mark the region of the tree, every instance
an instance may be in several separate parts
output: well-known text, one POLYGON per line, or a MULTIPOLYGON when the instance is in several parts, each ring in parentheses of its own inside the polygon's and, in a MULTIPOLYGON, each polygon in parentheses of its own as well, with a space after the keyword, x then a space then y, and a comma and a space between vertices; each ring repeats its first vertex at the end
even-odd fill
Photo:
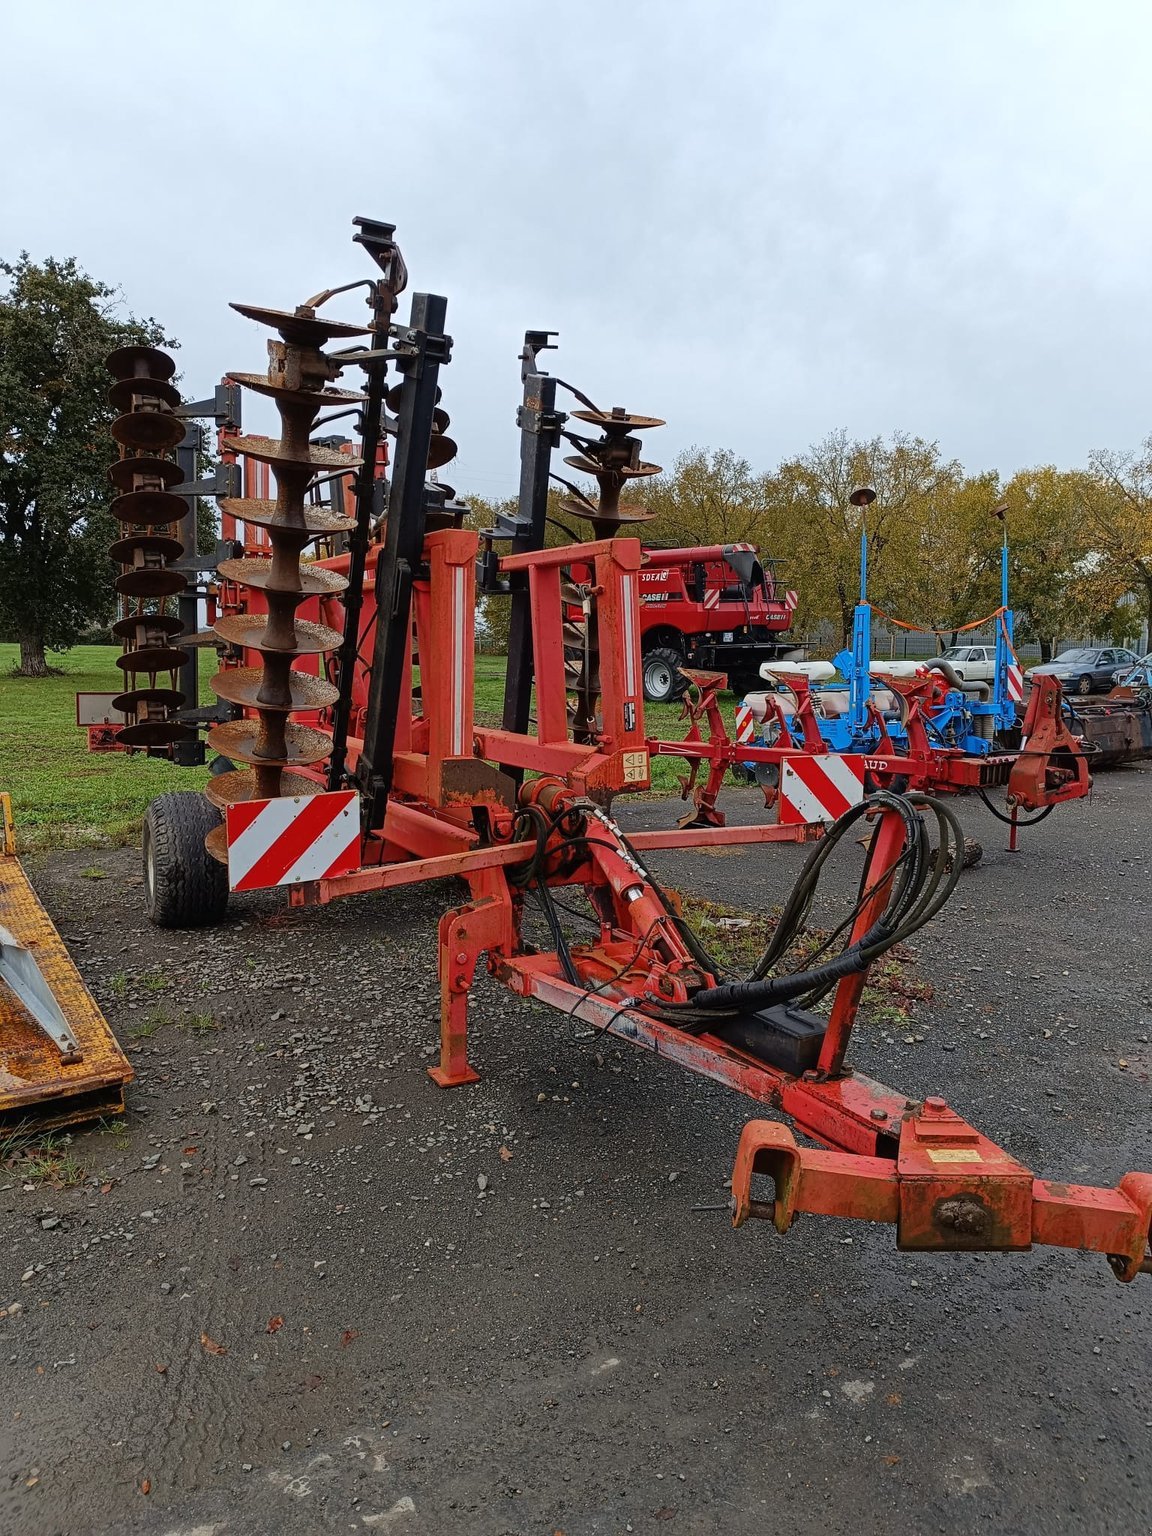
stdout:
POLYGON ((905 578, 920 557, 915 547, 941 491, 963 479, 957 462, 942 460, 938 445, 897 431, 889 440, 851 441, 843 430, 836 430, 797 459, 786 461, 765 484, 777 549, 783 549, 801 598, 798 613, 807 623, 827 619, 836 624, 847 645, 858 595, 861 511, 848 500, 854 487, 871 486, 878 495, 867 511, 870 594, 880 607, 891 607, 898 617, 905 615, 905 578))
POLYGON ((1077 490, 1085 521, 1086 541, 1091 554, 1082 574, 1081 585, 1099 611, 1112 610, 1128 593, 1136 593, 1140 615, 1152 618, 1152 438, 1148 438, 1139 452, 1094 451, 1089 457, 1089 474, 1077 476, 1077 490))
POLYGON ((666 546, 689 546, 749 542, 761 545, 770 537, 772 509, 768 477, 754 475, 748 462, 727 449, 709 450, 694 448, 678 456, 671 471, 634 484, 625 500, 640 502, 656 514, 650 529, 653 539, 666 546))
POLYGON ((1083 629, 1085 596, 1080 573, 1089 559, 1085 532, 1083 473, 1044 466, 1017 472, 1004 488, 1009 554, 1009 600, 1017 618, 1016 638, 1040 643, 1042 660, 1050 660, 1059 636, 1083 629))
POLYGON ((71 646, 88 625, 109 618, 115 603, 107 551, 118 530, 107 508, 110 494, 106 471, 118 452, 106 429, 114 414, 106 399, 110 380, 102 361, 117 345, 166 342, 157 323, 123 316, 117 291, 83 273, 73 258, 35 263, 24 252, 16 263, 0 262, 10 286, 0 300, 0 628, 20 641, 19 675, 44 677, 49 671, 44 652, 71 646))

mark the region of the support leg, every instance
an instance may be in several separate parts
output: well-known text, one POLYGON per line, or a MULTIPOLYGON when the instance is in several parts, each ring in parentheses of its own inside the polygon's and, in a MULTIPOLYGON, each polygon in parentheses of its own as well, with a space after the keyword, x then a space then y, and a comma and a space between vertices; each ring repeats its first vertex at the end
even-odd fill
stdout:
POLYGON ((427 1070, 437 1085, 445 1088, 479 1081, 479 1075, 470 1065, 467 1058, 467 1031, 468 997, 480 955, 505 943, 511 927, 510 905, 506 900, 490 899, 471 906, 447 912, 441 919, 439 927, 439 974, 441 993, 440 1062, 427 1070))

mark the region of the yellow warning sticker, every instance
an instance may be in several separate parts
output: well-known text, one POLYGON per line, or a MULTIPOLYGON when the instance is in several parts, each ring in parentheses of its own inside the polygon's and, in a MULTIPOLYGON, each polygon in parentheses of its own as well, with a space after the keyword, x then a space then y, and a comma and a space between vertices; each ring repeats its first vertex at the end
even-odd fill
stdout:
POLYGON ((976 1150, 967 1148, 935 1148, 927 1150, 927 1156, 933 1161, 939 1163, 979 1163, 983 1161, 981 1154, 976 1150))
POLYGON ((623 775, 626 783, 645 782, 649 776, 649 759, 646 750, 628 751, 623 753, 623 775))

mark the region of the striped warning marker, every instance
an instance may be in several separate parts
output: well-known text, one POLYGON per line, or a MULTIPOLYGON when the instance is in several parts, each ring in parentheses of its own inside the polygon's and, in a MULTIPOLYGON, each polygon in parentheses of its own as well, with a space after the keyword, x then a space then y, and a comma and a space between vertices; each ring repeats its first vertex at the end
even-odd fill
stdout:
POLYGON ((747 745, 755 739, 757 723, 752 708, 743 701, 736 706, 735 715, 736 739, 738 744, 747 745))
POLYGON ((1013 661, 1009 661, 1007 668, 1007 688, 1009 699, 1013 702, 1020 702, 1023 698, 1023 675, 1021 667, 1013 661))
POLYGON ((799 753, 784 760, 780 788, 779 822, 791 825, 833 821, 864 798, 864 759, 858 755, 816 754, 799 753))
POLYGON ((721 593, 719 588, 706 589, 704 596, 703 605, 706 609, 716 608, 719 604, 721 593))
POLYGON ((234 891, 246 891, 320 879, 346 873, 360 866, 360 830, 356 790, 325 793, 314 796, 285 797, 228 804, 226 812, 229 886, 234 891))

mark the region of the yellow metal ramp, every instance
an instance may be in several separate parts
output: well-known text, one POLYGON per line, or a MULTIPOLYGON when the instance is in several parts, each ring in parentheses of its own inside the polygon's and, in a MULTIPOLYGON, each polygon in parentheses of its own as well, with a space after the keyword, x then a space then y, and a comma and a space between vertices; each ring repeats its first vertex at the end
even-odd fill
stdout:
POLYGON ((60 935, 38 899, 16 855, 10 798, 0 793, 0 816, 3 822, 0 849, 0 1128, 18 1125, 59 1126, 124 1112, 124 1087, 132 1080, 133 1071, 70 957, 60 935))

